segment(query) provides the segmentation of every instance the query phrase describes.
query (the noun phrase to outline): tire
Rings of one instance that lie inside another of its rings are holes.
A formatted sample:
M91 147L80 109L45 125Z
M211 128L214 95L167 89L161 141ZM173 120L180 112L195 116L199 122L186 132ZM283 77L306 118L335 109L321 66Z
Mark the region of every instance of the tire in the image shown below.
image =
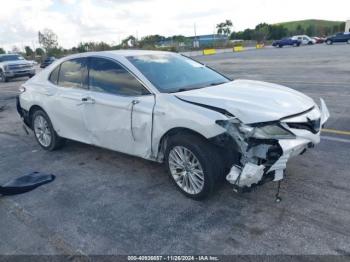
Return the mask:
M34 76L36 75L34 74L32 74L28 76L29 78L29 79L33 77Z
M201 200L209 196L214 190L221 180L224 175L223 161L219 156L216 148L204 139L196 135L184 133L186 134L178 134L169 138L167 147L165 153L165 160L169 175L171 179L180 191L187 197L197 200ZM181 149L183 154L182 157L183 157L190 161L181 161ZM198 181L195 183L192 181Z
M294 43L293 46L296 47L299 45L296 43Z
M350 39L348 39L347 42L347 44L350 44Z
M327 40L326 43L328 45L332 45L333 44L332 40Z
M284 46L280 44L279 43L278 47L281 48Z
M8 82L9 79L4 75L3 71L0 70L0 82Z
M47 114L42 110L36 110L32 115L31 120L32 118L32 122L31 125L33 129L35 136L36 139L38 143L42 148L46 150L51 151L61 148L64 144L65 140L57 135Z

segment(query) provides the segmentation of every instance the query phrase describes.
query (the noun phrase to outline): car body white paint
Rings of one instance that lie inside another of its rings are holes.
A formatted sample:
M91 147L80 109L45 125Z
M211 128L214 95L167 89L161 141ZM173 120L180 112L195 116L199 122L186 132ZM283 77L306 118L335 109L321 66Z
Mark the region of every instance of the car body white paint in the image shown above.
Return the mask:
M292 39L295 40L300 40L302 45L307 45L311 43L312 44L316 44L316 40L306 35L295 35L297 36L293 36Z
M236 80L217 86L175 93L160 93L157 89L137 68L132 65L126 57L133 55L156 54L168 52L144 51L110 51L72 55L56 61L24 84L26 91L20 95L20 103L22 108L28 112L33 106L38 106L44 109L50 118L54 128L58 134L63 137L141 157L147 159L162 162L163 158L161 147L162 138L170 130L177 128L185 128L193 131L208 139L227 132L225 128L216 124L216 120L227 120L228 116L213 110L197 105L201 104L224 109L245 124L263 123L272 121L291 122L305 122L309 118L313 119L321 118L321 125L325 123L330 115L323 99L321 103L321 111L313 100L302 93L283 86L264 82L248 80ZM131 97L118 96L81 89L74 89L56 86L47 80L52 70L61 63L69 59L89 56L102 57L114 60L123 65L150 91L150 95ZM270 171L276 171L275 181L284 177L282 173L289 158L303 151L310 143L317 144L320 140L320 131L314 134L306 130L287 128L295 135L295 139L278 139L279 144L283 150L283 155L274 165L270 167ZM235 178L239 175L233 167L227 179L232 183L236 182L230 176ZM83 97L90 98L88 102L80 102ZM261 172L261 166L257 169L257 177ZM249 165L250 171L253 166Z

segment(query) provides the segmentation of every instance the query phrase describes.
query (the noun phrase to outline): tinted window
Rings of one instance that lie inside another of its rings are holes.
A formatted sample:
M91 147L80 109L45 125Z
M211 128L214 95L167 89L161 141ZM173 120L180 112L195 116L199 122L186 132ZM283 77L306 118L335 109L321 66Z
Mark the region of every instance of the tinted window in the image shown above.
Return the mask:
M61 66L57 66L51 73L49 79L49 81L53 83L53 84L57 84L59 71L60 67Z
M68 87L82 88L84 85L83 86L85 76L86 62L85 64L86 59L84 58L77 58L79 59L74 59L67 61L66 61L61 64L61 68L59 74L58 82L59 86Z
M112 94L128 96L135 96L149 94L149 93L137 79L121 66L115 62L107 59L99 58L90 58L89 75L89 86L90 90Z
M128 57L129 61L139 69L143 75L147 77L158 89L161 92L167 93L170 92L176 92L183 91L211 86L229 82L230 80L211 69L195 61L180 55L166 54L154 54L150 55L144 55Z

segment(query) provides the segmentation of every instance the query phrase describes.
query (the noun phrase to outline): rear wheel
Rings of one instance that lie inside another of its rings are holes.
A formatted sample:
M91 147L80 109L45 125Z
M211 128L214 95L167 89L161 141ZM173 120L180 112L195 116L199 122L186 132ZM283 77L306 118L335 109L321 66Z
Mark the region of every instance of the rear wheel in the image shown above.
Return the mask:
M52 124L48 116L45 112L41 110L38 110L33 113L32 118L32 125L35 136L36 139L40 146L46 150L51 151L52 151L59 148L63 146L64 142L63 138L59 137L53 128Z
M330 45L334 43L330 40L327 40L326 43L328 45Z
M281 44L279 44L278 47L281 48L284 46Z
M189 134L181 134L173 136L169 139L167 148L165 154L166 163L171 178L174 182L179 190L188 197L198 200L203 199L210 195L213 191L223 175L223 165L215 148L204 139L195 135Z

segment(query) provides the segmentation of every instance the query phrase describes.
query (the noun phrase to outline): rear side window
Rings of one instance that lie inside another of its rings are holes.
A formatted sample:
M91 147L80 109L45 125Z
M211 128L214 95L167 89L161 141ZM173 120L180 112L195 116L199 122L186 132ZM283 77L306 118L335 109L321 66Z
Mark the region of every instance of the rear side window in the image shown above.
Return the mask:
M101 58L91 57L89 64L89 86L90 90L95 91L102 92L110 94L126 96L137 96L149 94L148 90L132 75L125 69L117 63L107 59Z
M60 66L57 66L51 73L49 77L49 81L53 83L53 84L57 84L58 82L58 77Z
M84 86L85 79L86 75L86 58L76 58L78 59L74 59L66 61L62 63L60 68L58 81L58 85L64 87L79 88L83 88Z

